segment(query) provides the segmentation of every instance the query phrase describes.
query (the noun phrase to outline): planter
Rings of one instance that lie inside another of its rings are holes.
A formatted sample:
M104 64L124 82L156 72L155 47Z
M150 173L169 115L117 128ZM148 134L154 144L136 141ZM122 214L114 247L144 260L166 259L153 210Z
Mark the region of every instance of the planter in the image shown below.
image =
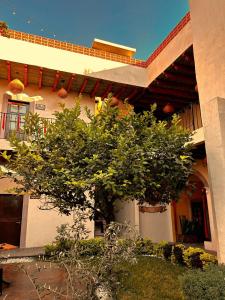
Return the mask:
M139 206L139 211L143 213L147 212L148 213L161 213L165 211L166 210L166 206L161 205L159 206Z

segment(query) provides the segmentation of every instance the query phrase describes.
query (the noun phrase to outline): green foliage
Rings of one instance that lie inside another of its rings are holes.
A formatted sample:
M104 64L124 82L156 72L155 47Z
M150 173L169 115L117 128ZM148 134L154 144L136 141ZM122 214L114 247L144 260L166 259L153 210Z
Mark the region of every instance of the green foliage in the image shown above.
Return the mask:
M200 259L202 262L202 264L204 269L208 267L210 265L214 264L214 265L218 263L216 256L212 254L205 252L201 254L200 255Z
M150 239L144 238L146 239L142 238L139 238L136 243L136 254L139 255L152 255L154 250L154 246L152 241Z
M146 202L153 204L159 203L166 204L173 200L178 198L179 194L184 187L191 172L192 159L191 154L190 133L180 127L178 117L174 116L170 124L165 121L158 121L154 115L155 106L151 111L147 111L142 114L136 114L132 111L122 117L118 108L105 105L101 113L96 116L92 115L90 111L86 110L86 116L90 119L86 123L81 117L81 108L78 102L74 107L69 109L62 106L62 111L55 113L55 119L53 123L46 122L36 114L28 114L23 134L27 137L27 142L22 142L15 137L11 137L11 143L16 153L9 159L8 168L21 176L10 175L22 188L17 191L26 192L47 196L46 205L57 207L61 213L70 214L74 207L91 210L93 217L96 211L108 223L114 219L114 205L116 201L138 200L139 204ZM43 135L43 126L47 129L47 133Z
M183 265L184 264L183 251L185 250L185 246L182 244L176 244L178 245L174 245L173 250L172 257L171 255L171 260L176 263Z
M168 243L166 243L163 247L163 255L166 260L171 260L172 253L173 247L173 245Z
M183 251L183 255L184 261L186 265L187 266L191 268L202 268L203 266L202 262L199 255L204 253L204 250L200 248L189 247Z
M91 238L93 239L81 240L79 243L81 247L82 255L85 256L97 256L102 255L105 249L105 242L103 238Z
M214 299L219 300L225 300L225 266L219 266L211 265L205 271L199 270L192 270L186 273L182 276L180 280L185 298L185 299L190 300L210 300Z

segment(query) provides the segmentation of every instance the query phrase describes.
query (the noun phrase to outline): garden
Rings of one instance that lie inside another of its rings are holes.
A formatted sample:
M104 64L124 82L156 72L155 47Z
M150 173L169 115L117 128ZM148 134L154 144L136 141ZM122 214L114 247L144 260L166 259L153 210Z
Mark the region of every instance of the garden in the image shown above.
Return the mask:
M16 264L18 275L22 272L30 284L34 299L152 299L225 299L224 267L217 265L216 257L200 248L185 247L181 244L171 244L166 242L154 243L148 239L143 239L129 223L116 223L116 206L118 202L137 201L139 205L147 204L152 206L159 205L165 209L174 199L178 199L181 192L186 188L189 176L192 174L191 133L181 127L179 118L175 115L168 120L157 120L154 105L148 110L138 115L128 106L122 111L112 105L113 98L109 97L98 114L93 116L87 108L85 113L90 122L85 122L81 117L81 108L78 100L73 108L69 109L62 106L60 111L55 113L54 123L48 123L36 114L29 114L26 118L24 130L25 142L12 135L11 140L14 152L3 152L2 156L6 163L7 176L14 180L17 185L16 192L44 196L45 202L42 209L57 208L61 214L73 215L74 221L72 225L65 224L59 227L55 243L45 246L45 255L38 260L30 263ZM106 226L103 238L89 239L86 227L87 220L95 220L97 215L104 219ZM49 276L42 275L49 271ZM58 274L56 279L53 274Z

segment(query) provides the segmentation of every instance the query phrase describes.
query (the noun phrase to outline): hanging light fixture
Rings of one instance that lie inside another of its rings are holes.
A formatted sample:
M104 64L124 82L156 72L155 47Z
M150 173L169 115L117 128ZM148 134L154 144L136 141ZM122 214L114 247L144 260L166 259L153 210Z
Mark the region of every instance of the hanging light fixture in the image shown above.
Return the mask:
M59 97L64 99L65 98L68 96L68 92L64 89L66 88L61 87L58 92L59 93L57 93Z
M8 85L8 89L14 94L18 94L23 92L24 90L24 85L19 79L15 79L11 81L10 82Z
M164 106L163 111L164 113L168 114L172 114L174 111L174 106L172 104L168 103Z

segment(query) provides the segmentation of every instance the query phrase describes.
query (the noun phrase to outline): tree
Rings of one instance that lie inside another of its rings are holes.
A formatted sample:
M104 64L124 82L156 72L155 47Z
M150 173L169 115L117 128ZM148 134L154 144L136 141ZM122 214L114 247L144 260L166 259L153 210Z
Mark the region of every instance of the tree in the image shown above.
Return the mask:
M191 171L192 160L191 155L191 134L180 126L178 117L174 115L171 121L158 121L154 115L155 106L141 114L136 114L133 110L122 116L118 107L110 107L110 99L97 116L93 115L86 108L86 114L90 122L85 122L81 117L81 109L78 102L71 110L63 106L61 112L56 112L54 123L49 123L41 118L36 114L29 114L26 119L26 124L24 131L27 140L23 142L14 136L10 141L15 151L11 157L4 153L4 157L8 160L8 169L15 171L11 175L20 187L17 191L47 196L46 203L58 208L62 213L70 214L74 207L83 209L90 208L93 216L97 211L108 223L115 219L114 208L116 201L138 200L139 204L146 202L150 204L166 204L178 198L179 194L185 186ZM43 135L43 127L48 129Z

